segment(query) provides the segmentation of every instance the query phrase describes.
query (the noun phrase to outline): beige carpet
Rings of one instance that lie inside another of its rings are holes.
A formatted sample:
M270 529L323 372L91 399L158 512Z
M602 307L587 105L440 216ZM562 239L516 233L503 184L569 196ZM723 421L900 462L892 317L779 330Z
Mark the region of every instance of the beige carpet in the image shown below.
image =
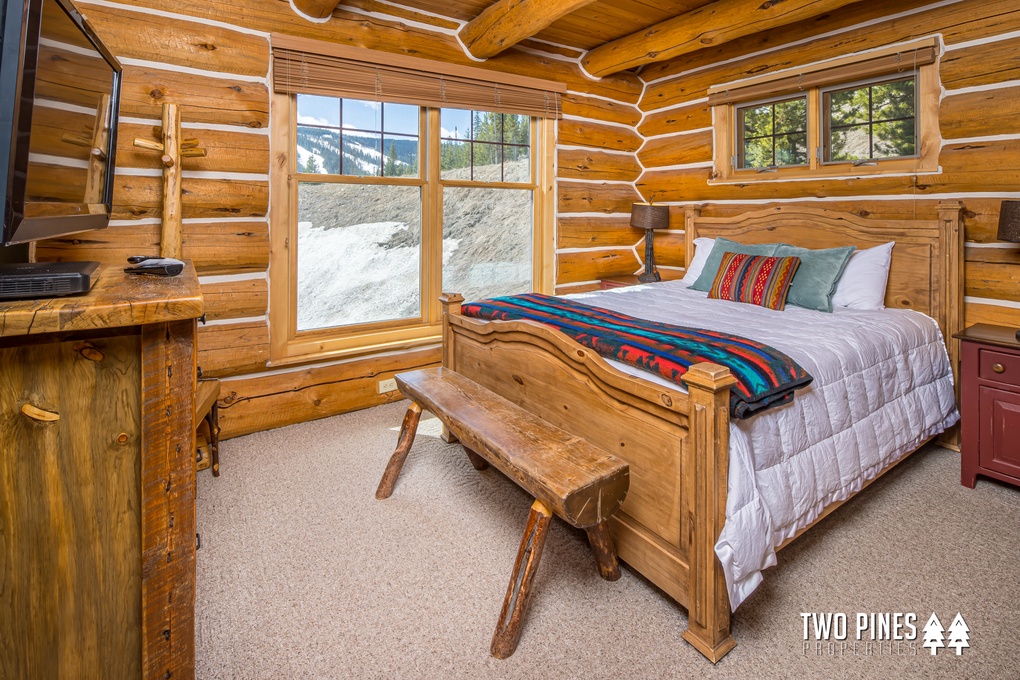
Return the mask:
M959 454L933 447L922 450L781 553L779 566L766 571L764 583L734 615L735 650L714 667L681 639L687 612L627 568L621 581L609 584L598 577L583 534L558 521L552 526L518 652L505 662L489 658L488 647L531 500L496 471L475 472L459 449L441 442L438 422L427 415L392 499L376 502L373 492L395 443L404 405L395 404L228 441L222 445L222 476L199 475L198 510L202 547L198 554L197 663L199 678L612 678L718 677L723 678L1020 678L1020 490L981 479L973 491L959 485ZM970 628L971 647L958 656L949 648L932 657L921 641L877 645L804 651L802 612L873 612L914 612L924 622L935 611L946 628L959 611Z

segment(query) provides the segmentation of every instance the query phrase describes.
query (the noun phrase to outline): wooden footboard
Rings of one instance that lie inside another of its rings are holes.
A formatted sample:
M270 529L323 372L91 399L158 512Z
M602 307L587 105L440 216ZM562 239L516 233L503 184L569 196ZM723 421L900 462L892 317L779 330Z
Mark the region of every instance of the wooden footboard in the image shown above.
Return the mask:
M685 376L689 394L636 379L611 367L605 360L551 327L528 321L482 321L460 315L461 295L447 294L444 298L444 364L551 423L630 463L631 490L612 523L618 556L689 610L689 626L682 636L714 662L735 646L730 633L730 610L723 572L713 549L725 520L728 468L729 388L735 382L726 368L711 364L694 365Z

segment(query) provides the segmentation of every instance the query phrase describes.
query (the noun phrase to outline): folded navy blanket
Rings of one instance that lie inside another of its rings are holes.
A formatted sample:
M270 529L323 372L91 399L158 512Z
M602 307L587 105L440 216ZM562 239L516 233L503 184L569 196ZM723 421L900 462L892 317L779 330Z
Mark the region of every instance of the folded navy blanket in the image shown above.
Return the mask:
M731 389L730 413L734 418L745 419L770 408L792 401L796 389L809 385L814 378L788 356L769 346L746 338L716 331L678 326L645 320L570 300L539 294L526 294L493 298L465 304L461 308L464 316L494 320L533 320L552 326L598 354L659 375L682 386L681 378L691 365L704 362L719 364L729 369L737 382Z

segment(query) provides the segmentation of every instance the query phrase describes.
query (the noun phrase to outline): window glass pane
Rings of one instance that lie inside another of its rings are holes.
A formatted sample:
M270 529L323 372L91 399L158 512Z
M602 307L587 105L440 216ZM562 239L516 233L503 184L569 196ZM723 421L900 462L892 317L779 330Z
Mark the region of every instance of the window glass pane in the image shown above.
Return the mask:
M389 103L383 103L383 122L384 132L399 133L417 136L419 132L419 106Z
M771 135L773 130L773 117L771 105L764 105L752 108L739 109L742 117L743 134L745 138L763 137Z
M807 148L807 137L806 133L793 133L793 134L777 136L775 140L775 164L779 166L790 165L802 165L808 163Z
M340 127L340 102L339 98L297 94L298 125L311 125Z
M298 331L388 320L420 318L421 191L419 187L301 182L298 189L297 316Z
M745 140L743 150L743 159L742 168L754 168L769 167L774 165L772 142L773 137L766 137L764 138Z
M829 107L830 123L832 127L845 126L868 122L869 110L869 88L866 87L829 93Z
M342 122L344 128L370 131L381 132L382 104L378 102L350 99L344 99L342 105Z
M775 103L775 115L774 128L776 134L796 132L805 132L807 124L807 105L806 98L802 98L783 102Z
M442 140L440 149L441 179L448 179L469 180L471 159L469 142Z
M530 145L530 117L525 115L503 114L503 141L508 144L515 144Z
M325 128L306 126L297 126L297 149L296 168L298 172L303 172L319 174L340 174L340 148L339 131Z
M468 300L532 291L532 256L533 194L532 190L444 187L443 192L443 290L462 293Z
M418 137L408 137L392 135L383 135L383 149L385 149L385 156L383 162L383 174L388 177L401 176L418 176Z
M915 139L914 118L900 121L875 123L873 130L873 157L880 158L911 156L915 154Z
M503 146L503 181L508 182L514 182L531 183L530 147L526 146Z
M500 142L502 139L502 114L490 112L486 112L472 111L472 139L479 141Z
M441 110L440 117L441 137L449 139L458 139L465 140L470 139L471 129L471 112L467 110L445 108Z
M850 161L870 158L870 147L869 126L861 125L831 131L830 138L830 159L834 161Z
M915 116L915 97L914 78L887 83L879 84L872 87L872 108L874 121L911 118Z
M379 176L382 162L381 141L381 134L351 133L345 132L343 136L343 166L342 173L346 175L363 176Z
M502 181L501 170L501 146L497 144L479 143L473 143L472 179L476 181L490 181L497 182Z

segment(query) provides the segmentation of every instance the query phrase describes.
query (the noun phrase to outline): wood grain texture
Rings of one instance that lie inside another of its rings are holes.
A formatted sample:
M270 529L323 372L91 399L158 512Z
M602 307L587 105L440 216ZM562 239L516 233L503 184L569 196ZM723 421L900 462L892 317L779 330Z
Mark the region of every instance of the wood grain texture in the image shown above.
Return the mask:
M183 177L181 183L183 219L234 217L249 217L264 218L268 210L268 181L262 180L210 179L203 178ZM162 213L162 194L160 177L117 175L115 179L115 200L112 219L159 218Z
M562 430L456 372L442 367L398 373L395 380L401 393L438 417L458 440L509 477L563 520L577 528L592 527L608 519L621 506L629 486L628 466L617 458Z
M142 645L141 624L142 597L139 453L141 401L138 387L140 360L138 336L126 335L60 342L49 341L0 347L0 375L4 375L0 416L0 542L5 558L0 567L4 596L0 602L0 675L6 678L81 677L129 678L141 676ZM58 415L60 419L44 423L24 416L18 407L34 405Z
M599 77L654 62L672 58L715 44L724 43L823 13L850 4L853 0L789 0L773 3L756 0L718 0L709 5L694 10L590 50L581 61L586 70L594 76Z
M641 239L643 232L630 226L630 218L626 216L586 216L578 217L562 216L558 219L557 238L557 248L578 248L620 246L632 247Z
M586 118L596 121L616 123L634 127L641 121L642 115L640 110L635 106L628 104L594 97L590 97L574 92L569 92L561 96L561 108L564 115Z
M268 281L265 277L203 284L201 288L205 304L206 317L210 320L243 318L261 316L267 314L268 304Z
M523 40L533 36L560 18L596 0L497 0L464 26L458 34L466 49L474 58L483 59L492 57Z
M712 108L704 103L685 106L677 106L647 114L642 121L638 128L638 132L645 137L650 137L711 127L713 122L712 117Z
M563 119L558 122L558 129L557 142L561 145L579 146L629 152L637 151L642 143L641 137L631 129L613 125L605 125L593 122Z
M184 168L189 171L254 173L265 174L269 166L269 137L264 134L247 132L241 127L237 132L198 128L186 128L183 135L187 138L198 138L207 153L202 157L187 158L184 162ZM134 147L131 140L138 138L159 141L149 125L122 122L118 129L117 167L158 169L162 167L159 155ZM186 107L183 112L186 119L189 113Z
M1013 38L954 50L944 55L940 62L941 83L948 90L992 84L1020 79L1020 38Z
M340 3L339 0L293 0L294 7L304 15L318 19L329 17Z
M142 606L142 673L145 678L190 677L194 675L194 614L196 571L195 464L194 398L196 385L195 323L194 319L145 325L141 333L143 428L141 447Z
M567 253L558 253L556 257L556 280L560 285L574 282L591 281L610 276L635 273L642 265L632 248L605 250L601 249L589 252L584 251Z
M268 226L265 221L219 223L184 223L183 228L183 258L190 261L199 275L229 274L264 271L268 268L269 252ZM39 261L60 261L93 260L115 267L126 267L127 257L134 255L155 255L158 251L160 228L158 224L128 224L109 227L105 229L40 242L37 251Z
M269 357L269 332L267 320L201 326L198 332L199 362L206 377L222 377L264 370Z
M709 130L705 131L662 137L646 141L637 154L641 165L647 168L655 168L676 165L709 162L713 161L713 133Z
M592 150L574 149L560 149L557 153L557 173L559 178L619 181L634 181L640 176L642 169L633 155L611 154Z
M634 202L640 202L642 199L632 185L624 184L584 183L560 181L558 185L557 197L558 201L558 212L563 213L582 212L586 213L593 212L611 214L616 213L629 215Z
M178 19L169 21L164 17L132 11L127 7L114 7L81 2L78 6L96 28L97 32L110 50L120 58L129 58L218 72L262 77L266 75L269 58L269 44L266 38L222 27Z
M973 92L946 97L940 104L939 123L943 138L950 140L955 139L1020 133L1020 86L999 89Z
M385 500L391 496L404 463L413 443L422 411L422 407L412 400L403 420L400 430L397 447L388 462L375 494L376 500Z
M202 314L203 304L196 273L188 262L181 275L174 277L140 276L125 274L121 268L105 267L95 272L96 281L88 294L55 298L0 303L0 337L114 328L195 318Z
M442 358L439 347L405 352L395 356L379 356L353 360L330 366L305 368L301 370L254 378L229 379L222 382L219 413L223 439L338 414L402 399L398 391L378 394L377 381L391 378L397 372L437 365Z
M265 83L243 80L234 80L223 78L211 78L172 69L126 65L124 69L121 97L121 116L160 119L162 103L176 103L186 107L185 122L191 122L235 125L253 128L265 128L268 124L269 94Z

